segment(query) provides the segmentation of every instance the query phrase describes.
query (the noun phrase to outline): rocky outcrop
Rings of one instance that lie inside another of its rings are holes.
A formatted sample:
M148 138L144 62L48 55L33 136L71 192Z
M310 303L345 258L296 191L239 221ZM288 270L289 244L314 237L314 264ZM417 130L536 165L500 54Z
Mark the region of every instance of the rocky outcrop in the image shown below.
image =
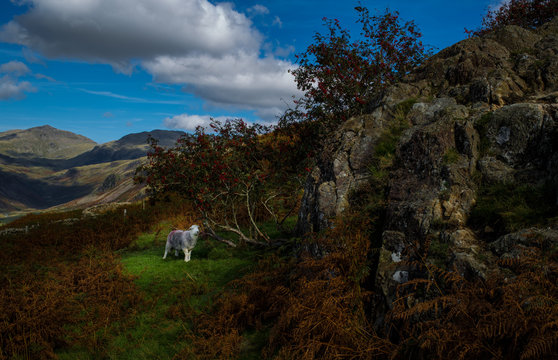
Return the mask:
M330 224L329 219L341 215L351 204L349 195L368 181L376 142L393 121L398 104L411 98L416 102L403 118L410 125L400 138L389 174L386 212L375 285L389 307L395 287L413 277L412 270L402 260L429 244L435 243L447 251L430 261L457 269L462 275L469 277L484 277L497 270L496 258L513 254L514 245L526 246L529 239L542 237L555 244L558 226L550 224L550 229L534 228L510 234L501 234L497 239L486 237L486 232L471 225L468 220L478 199L479 188L492 184L509 183L539 185L543 182L558 184L558 18L535 31L509 26L486 37L467 39L438 53L401 83L387 90L382 99L367 115L352 119L343 125L330 141L328 149L307 180L298 226L300 232L323 230Z
M350 192L368 181L370 160L376 143L384 128L386 122L382 116L376 113L351 119L347 121L326 146L326 151L321 154L319 166L314 167L306 183L302 205L299 212L298 232L302 233L318 231L327 227L330 219L341 213L350 206L349 201Z

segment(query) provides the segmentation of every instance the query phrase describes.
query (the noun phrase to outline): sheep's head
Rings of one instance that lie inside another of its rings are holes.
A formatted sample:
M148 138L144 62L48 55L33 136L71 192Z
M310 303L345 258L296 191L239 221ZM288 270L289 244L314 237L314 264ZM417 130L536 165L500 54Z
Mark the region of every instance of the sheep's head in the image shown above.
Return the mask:
M197 237L199 235L200 231L199 226L197 225L192 225L188 230L192 236L193 237Z

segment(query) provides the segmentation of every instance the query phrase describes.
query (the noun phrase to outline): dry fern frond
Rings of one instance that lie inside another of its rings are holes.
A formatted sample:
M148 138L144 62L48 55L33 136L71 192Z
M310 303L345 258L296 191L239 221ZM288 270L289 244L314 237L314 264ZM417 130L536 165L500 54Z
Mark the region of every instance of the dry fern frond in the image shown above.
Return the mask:
M550 358L558 353L558 332L555 331L553 336L546 336L536 337L530 341L525 347L525 349L521 355L521 360L532 359L539 359Z

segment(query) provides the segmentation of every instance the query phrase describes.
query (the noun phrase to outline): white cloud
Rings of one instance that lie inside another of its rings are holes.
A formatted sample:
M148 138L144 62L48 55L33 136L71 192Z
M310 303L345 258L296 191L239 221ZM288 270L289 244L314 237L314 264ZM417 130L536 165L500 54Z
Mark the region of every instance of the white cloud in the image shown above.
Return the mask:
M0 100L8 100L13 99L17 100L25 98L25 92L37 92L36 88L31 85L28 81L19 81L7 75L0 78Z
M224 107L238 107L257 111L269 114L271 109L275 110L273 117L269 117L265 120L270 120L285 110L285 101L289 101L297 91L292 75L287 70L292 68L292 64L272 57L260 58L255 54L250 54L239 52L219 58L214 58L209 56L187 57L176 57L162 56L144 64L147 70L155 76L155 80L165 83L178 84L187 84L187 90L205 99L214 105Z
M206 0L22 0L29 5L28 11L0 27L0 41L24 45L41 56L49 58L78 59L94 63L106 63L112 65L115 71L131 74L135 66L141 66L153 75L155 82L176 84L214 105L254 111L261 114L280 113L284 107L284 99L290 99L297 91L293 78L287 71L295 65L272 56L260 57L263 50L263 36L253 25L249 17L234 10L233 5L225 2L214 4ZM270 11L264 5L256 5L249 9L250 14L266 14ZM116 94L97 92L97 95L109 96L131 101L139 101ZM274 25L281 26L281 20L275 16Z
M39 64L45 66L46 66L45 62L41 59L40 59L38 55L28 48L23 48L22 50L22 54L25 59L28 63L32 63Z
M128 102L137 103L162 104L179 105L184 103L181 101L175 101L147 99L143 98L132 97L124 95L118 94L108 91L98 91L83 89L77 89L83 92L89 94L107 97L113 98L121 100Z
M251 27L252 23L246 16L233 10L230 3L212 4L206 0L36 0L27 0L31 6L29 11L6 24L0 29L0 40L24 45L51 58L75 58L112 64L117 69L129 72L130 60L151 58L161 54L178 55L201 53L218 56L239 48L257 50L262 35Z
M27 75L32 71L23 63L18 61L11 61L0 65L0 74L6 74L0 78L0 100L11 100L9 99L19 100L25 98L27 92L35 92L38 90L27 81L20 81L19 77Z
M42 80L42 79L47 80L50 82L58 82L55 79L49 76L42 74L38 73L33 75L35 78Z
M286 57L295 52L295 47L291 45L287 45L289 46L281 47L277 47L274 52L275 55L281 57Z
M272 25L275 25L279 27L280 28L282 28L283 23L282 23L281 19L277 16L276 15L273 21Z
M268 8L262 5L258 4L255 5L247 9L247 11L250 15L254 16L259 15L265 15L270 13L268 12L270 12Z
M0 65L0 73L4 73L11 74L17 77L22 76L30 72L30 70L24 63L17 61L10 61L10 62Z
M222 122L226 121L229 118L225 117L217 117L215 118L208 115L195 115L181 114L172 117L168 117L164 119L164 126L171 129L182 129L188 131L195 131L198 126L208 129L212 119Z

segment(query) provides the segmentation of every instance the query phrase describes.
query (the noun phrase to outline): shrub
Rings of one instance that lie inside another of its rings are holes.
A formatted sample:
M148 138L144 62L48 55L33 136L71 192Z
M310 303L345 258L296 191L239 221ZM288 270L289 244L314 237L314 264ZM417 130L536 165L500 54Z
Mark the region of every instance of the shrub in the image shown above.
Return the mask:
M147 182L149 193L156 198L160 198L169 193L173 192L193 203L204 223L206 231L216 238L234 247L234 242L224 239L217 235L217 231L233 232L242 242L265 244L271 240L257 223L272 216L279 226L296 206L296 190L300 185L301 166L305 161L299 161L300 151L296 149L298 144L302 142L302 137L285 129L271 133L271 128L256 124L249 125L240 119L220 123L214 120L211 124L214 134L207 134L203 128L199 127L194 134L187 134L180 138L174 148L166 149L159 146L156 140L151 139L151 150L148 154L148 163L137 170L140 175L135 180Z
M554 0L509 0L496 9L489 9L483 19L481 28L474 30L470 30L466 29L465 32L470 36L479 36L501 28L507 25L515 25L529 29L533 29L538 27L554 18L558 13L558 1Z
M421 64L428 54L420 40L421 34L413 21L402 23L398 13L387 10L382 15L371 15L366 7L356 6L356 10L359 14L357 22L363 27L359 37L354 41L348 31L342 27L337 19L323 18L327 30L326 34L316 33L314 37L314 43L309 46L305 52L297 55L299 67L292 71L299 89L305 92L304 96L296 102L296 108L287 112L283 117L282 121L303 120L316 120L332 127L352 116L364 113L372 100L384 88L398 81L413 68Z

